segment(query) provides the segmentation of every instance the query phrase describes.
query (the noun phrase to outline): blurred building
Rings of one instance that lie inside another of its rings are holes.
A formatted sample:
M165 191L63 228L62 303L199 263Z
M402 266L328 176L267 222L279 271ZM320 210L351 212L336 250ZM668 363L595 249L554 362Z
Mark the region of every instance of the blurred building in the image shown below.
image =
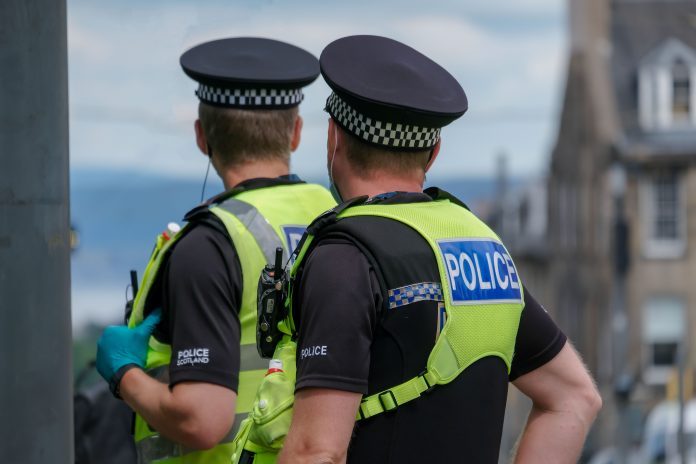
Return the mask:
M629 440L632 423L626 423L626 411L643 412L665 396L676 365L679 344L685 340L687 365L692 366L696 357L696 343L687 343L696 330L696 0L570 0L570 49L566 86L556 144L551 157L548 186L548 307L575 344L598 379L606 404L598 428L618 431L619 436L598 433L597 442Z
M505 155L501 155L498 160L498 175L495 199L484 214L485 220L501 236L506 247L514 258L517 269L523 281L525 290L530 291L538 301L545 305L550 299L549 270L549 250L547 244L547 187L545 178L533 180L520 186L511 187L507 169L507 161ZM504 427L501 445L501 453L499 461L501 464L509 462L508 452L512 450L525 425L532 403L514 388L509 388Z
M524 285L542 305L551 300L551 287L549 283L549 265L550 251L547 245L547 182L545 178L541 178L530 181L506 194L504 189L498 188L498 197L490 215L486 218L486 222L492 226L501 237L507 248L514 257L518 271L523 278Z

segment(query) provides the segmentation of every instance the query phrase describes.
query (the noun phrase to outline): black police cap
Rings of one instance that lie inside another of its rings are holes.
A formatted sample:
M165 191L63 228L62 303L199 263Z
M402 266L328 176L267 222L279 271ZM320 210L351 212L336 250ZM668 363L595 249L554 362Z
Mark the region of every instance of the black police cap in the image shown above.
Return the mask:
M196 94L201 101L216 106L250 109L279 109L297 106L303 99L302 87L312 83L319 75L318 60L310 53L300 48L280 41L264 38L239 37L216 40L198 45L185 52L180 59L180 63L185 73L200 84Z
M326 109L341 127L365 142L387 148L408 151L431 149L439 140L440 129L463 115L468 107L467 98L461 86L451 74L429 58L409 46L388 38L376 36L358 35L339 39L326 46L320 57L321 73L333 92L327 100Z

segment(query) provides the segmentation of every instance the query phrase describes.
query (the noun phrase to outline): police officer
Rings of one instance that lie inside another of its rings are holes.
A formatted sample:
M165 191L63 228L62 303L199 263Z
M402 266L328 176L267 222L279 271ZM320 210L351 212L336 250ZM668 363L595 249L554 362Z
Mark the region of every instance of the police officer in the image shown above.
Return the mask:
M575 463L587 432L601 404L595 385L570 343L523 284L514 263L497 236L455 197L434 187L423 191L424 176L439 155L441 129L467 111L467 97L458 82L443 68L419 52L397 41L375 36L351 36L328 44L320 58L321 73L333 91L328 98L328 169L333 188L345 202L310 225L293 272L291 313L297 339L297 380L292 424L280 456L280 463L344 462L359 463L412 462L452 462L497 463L509 381L530 398L534 405L518 447L517 462Z
M302 88L315 80L319 72L317 59L302 49L282 42L259 38L232 38L203 43L182 54L181 65L185 73L198 82L199 118L195 123L196 143L209 159L227 190L187 213L184 229L160 237L137 293L128 327L107 327L98 344L97 368L115 392L136 412L135 439L139 462L196 463L229 462L235 407L238 417L248 411L257 386L268 366L257 354L255 345L256 287L262 267L273 259L276 248L283 248L285 260L312 218L335 204L329 192L321 186L305 183L289 172L289 154L299 146L302 122L297 109L303 98Z

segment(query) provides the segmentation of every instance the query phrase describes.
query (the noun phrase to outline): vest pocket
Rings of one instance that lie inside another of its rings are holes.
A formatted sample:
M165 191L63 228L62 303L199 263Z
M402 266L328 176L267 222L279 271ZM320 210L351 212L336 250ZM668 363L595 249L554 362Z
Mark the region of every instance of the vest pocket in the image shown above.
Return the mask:
M294 392L296 377L296 367L295 362L296 344L285 336L278 344L274 353L274 358L282 361L283 369L268 373L263 379L258 389L252 409L247 419L242 423L240 431L235 439L235 456L244 449L256 453L269 453L273 455L279 452L289 429L292 417L294 400Z
M250 416L253 422L249 435L250 440L261 446L273 449L280 449L284 439L289 429L292 416L292 407L294 403L294 396L295 378L290 376L285 372L274 372L265 377L258 391L257 400Z

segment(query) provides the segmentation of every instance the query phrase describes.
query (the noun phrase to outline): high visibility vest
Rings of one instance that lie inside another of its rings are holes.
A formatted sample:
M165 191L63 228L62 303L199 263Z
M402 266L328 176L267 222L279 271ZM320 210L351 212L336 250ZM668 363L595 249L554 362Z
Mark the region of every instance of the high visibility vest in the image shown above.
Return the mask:
M436 259L439 277L433 282L415 282L407 288L387 289L386 301L394 300L396 305L405 304L410 299L442 302L445 313L444 325L421 374L400 384L363 398L355 420L367 419L416 399L425 392L446 384L452 381L476 361L485 357L500 357L510 371L521 313L524 307L523 288L512 259L495 233L467 209L447 199L437 199L431 202L396 204L368 204L338 208L321 216L309 227L290 274L289 316L279 325L287 334L274 356L281 359L297 349L292 345L298 334L292 317L293 292L302 279L299 272L317 237L338 232L342 237L351 236L350 230L361 231L364 239L372 241L368 247L376 266L389 261L390 256L381 256L379 243L370 237L370 231L356 222L351 229L340 225L359 220L361 216L378 216L400 222L419 233L429 245ZM284 438L283 432L264 416L272 416L285 423L291 414L292 402L276 393L280 390L293 392L282 383L295 382L295 366L286 373L269 375L260 388L254 408L247 421L246 427L235 440L235 459L245 450L253 452L264 463L274 462ZM263 409L256 407L260 402L264 405Z
M260 273L266 263L273 263L276 247L284 248L284 257L288 256L301 237L307 224L318 215L332 207L335 203L329 192L320 185L297 183L280 185L243 191L209 207L209 211L217 217L224 225L237 253L243 277L241 304L239 311L241 334L239 383L236 407L236 416L242 416L250 411L256 390L266 371L269 362L261 359L256 350L256 290ZM228 463L231 455L230 446L234 434L232 430L214 449L198 451L191 450L162 436L150 427L140 415L136 414L134 435L139 462L175 463L179 464ZM148 294L171 249L193 223L187 223L179 233L167 240L160 236L145 271L140 288L134 302L129 327L137 326L144 318L144 312ZM145 371L164 382L168 382L168 368L171 357L171 345L158 341L154 336L150 338Z

